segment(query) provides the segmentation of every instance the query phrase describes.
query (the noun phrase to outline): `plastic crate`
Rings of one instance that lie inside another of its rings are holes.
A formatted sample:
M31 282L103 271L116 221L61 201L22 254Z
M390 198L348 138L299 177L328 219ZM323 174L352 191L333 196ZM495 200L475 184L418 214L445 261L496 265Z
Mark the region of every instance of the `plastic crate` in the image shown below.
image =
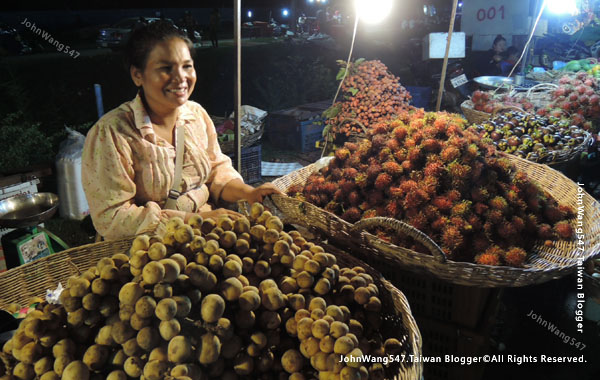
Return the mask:
M316 142L322 139L322 132L324 128L324 120L321 116L322 112L330 106L330 102L321 102L317 103L313 103L271 113L268 118L268 123L265 132L270 142L274 145L280 148L288 148L303 152L313 151L317 149Z
M242 158L241 161L242 168L241 173L245 183L250 184L257 182L261 180L261 145L251 146L253 147L242 148L241 151ZM231 154L227 155L233 160L235 155ZM234 165L235 168L235 162Z
M432 88L430 87L405 86L405 88L410 94L412 98L411 100L411 104L416 107L421 108L428 108L432 93L431 94Z

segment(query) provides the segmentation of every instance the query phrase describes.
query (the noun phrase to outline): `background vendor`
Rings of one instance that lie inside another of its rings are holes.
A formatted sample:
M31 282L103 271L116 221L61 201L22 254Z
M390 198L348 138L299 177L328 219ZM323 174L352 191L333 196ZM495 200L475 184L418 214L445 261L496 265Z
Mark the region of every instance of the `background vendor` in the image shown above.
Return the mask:
M188 37L168 22L158 21L133 31L126 49L127 64L133 81L139 90L136 98L105 114L88 132L82 158L82 180L94 225L99 234L108 240L146 233L160 233L169 217L178 216L187 221L196 212L206 218L226 214L236 216L236 212L222 208L212 209L208 203L232 202L246 198L250 203L262 201L263 196L279 192L271 183L255 188L245 184L237 171L233 168L230 158L221 152L213 123L203 107L189 99L196 82L196 74L191 53L192 44ZM176 143L175 134L177 128L184 128L185 138L181 191L174 210L164 209L168 193L172 187L175 170Z

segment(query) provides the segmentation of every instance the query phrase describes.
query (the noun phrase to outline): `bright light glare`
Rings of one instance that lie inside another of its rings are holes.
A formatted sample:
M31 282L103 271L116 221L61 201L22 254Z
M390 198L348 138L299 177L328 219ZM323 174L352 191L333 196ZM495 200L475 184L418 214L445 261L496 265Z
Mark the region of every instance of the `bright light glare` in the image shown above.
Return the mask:
M374 24L382 21L386 17L388 16L392 8L393 0L355 0L355 7L357 12L360 19L367 23Z
M549 11L555 14L569 14L574 15L578 13L577 2L576 0L546 0L546 5Z
M252 18L253 14L251 10L250 9L247 13L248 18Z
M289 10L285 9L282 10L282 14L285 18L286 17L289 15Z
M309 3L313 3L315 1L313 0L308 0Z

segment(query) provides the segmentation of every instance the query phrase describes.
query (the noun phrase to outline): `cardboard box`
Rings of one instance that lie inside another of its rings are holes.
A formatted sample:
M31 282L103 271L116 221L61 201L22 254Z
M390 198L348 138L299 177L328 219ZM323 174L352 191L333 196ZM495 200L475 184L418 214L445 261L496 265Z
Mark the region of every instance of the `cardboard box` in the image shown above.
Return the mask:
M448 33L431 33L425 37L423 43L423 60L432 59L444 59ZM465 58L465 32L453 32L449 53L449 58Z

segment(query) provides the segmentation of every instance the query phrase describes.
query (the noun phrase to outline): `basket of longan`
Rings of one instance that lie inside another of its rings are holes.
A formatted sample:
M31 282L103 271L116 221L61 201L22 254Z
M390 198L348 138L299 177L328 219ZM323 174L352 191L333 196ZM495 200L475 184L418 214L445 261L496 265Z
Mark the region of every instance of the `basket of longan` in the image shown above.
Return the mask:
M358 253L361 259L377 268L396 268L431 275L439 279L460 285L489 287L524 286L559 278L576 270L578 263L598 255L600 251L600 204L573 181L552 168L500 152L470 129L464 130L444 113L412 113L401 119L377 125L368 139L349 143L338 149L328 163L319 162L272 181L287 196L273 195L272 200L287 221L318 230L329 239Z
M41 304L22 321L13 337L2 346L0 377L7 375L22 379L116 379L143 378L149 380L172 379L379 379L421 379L423 366L416 359L421 353L421 337L404 295L367 265L339 250L307 241L299 231L284 230L281 221L256 202L244 218L222 217L217 220L192 217L186 225L180 218L169 219L162 237L144 235L118 242L107 241L83 247L87 251L99 253L81 264L76 259L80 253L78 247L53 256L69 256L76 274L66 272L52 280L65 282L66 288L60 295L61 305ZM41 294L46 284L36 289L28 288L31 294ZM44 276L48 269L37 269L38 275ZM18 296L2 302L19 302ZM0 275L11 276L16 268Z

